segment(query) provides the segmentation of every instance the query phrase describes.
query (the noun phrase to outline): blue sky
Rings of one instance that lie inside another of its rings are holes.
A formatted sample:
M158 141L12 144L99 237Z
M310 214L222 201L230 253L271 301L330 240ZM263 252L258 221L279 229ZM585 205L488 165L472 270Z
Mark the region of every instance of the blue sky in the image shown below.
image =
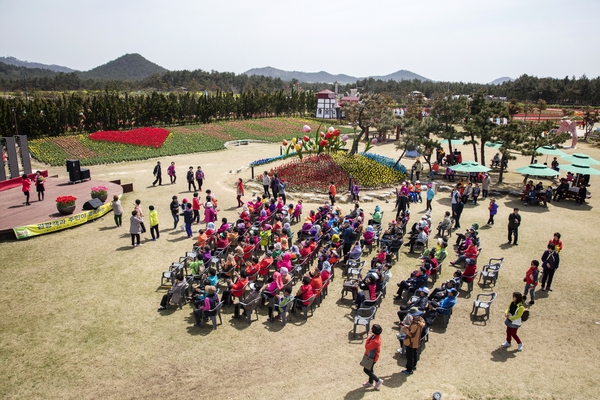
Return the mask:
M243 72L251 68L270 66L281 69L310 72L325 71L356 76L385 75L401 69L409 70L434 80L467 81L484 83L503 76L517 77L523 74L558 77L586 75L592 77L600 76L600 54L594 46L600 34L596 24L600 14L600 0L542 1L430 0L424 1L350 0L306 1L259 0L253 1L159 0L52 0L0 0L0 55L31 61L61 65L80 70L88 70L127 53L137 53L170 70L192 69Z

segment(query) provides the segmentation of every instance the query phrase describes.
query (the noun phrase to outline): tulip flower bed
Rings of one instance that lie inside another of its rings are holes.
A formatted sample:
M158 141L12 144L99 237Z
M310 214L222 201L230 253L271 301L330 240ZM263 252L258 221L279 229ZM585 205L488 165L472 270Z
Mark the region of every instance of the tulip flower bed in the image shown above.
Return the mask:
M163 128L143 127L145 128L138 128L126 131L101 131L90 134L88 138L92 140L129 144L137 146L142 146L158 148L161 147L169 135L169 131Z
M358 154L351 156L346 153L339 152L332 155L334 161L350 175L357 180L361 187L370 188L376 188L380 187L391 186L406 178L406 174L400 172L379 163L363 155Z
M407 174L406 168L403 164L399 163L396 166L396 160L392 158L373 153L364 153L359 153L359 154L387 167L392 168L401 173Z
M332 179L337 187L345 187L348 185L349 177L348 173L341 168L328 154L318 154L320 155L306 156L301 159L297 158L271 170L270 173L277 173L279 178L288 182L288 189L294 191L320 191L327 192ZM262 182L262 175L256 178Z

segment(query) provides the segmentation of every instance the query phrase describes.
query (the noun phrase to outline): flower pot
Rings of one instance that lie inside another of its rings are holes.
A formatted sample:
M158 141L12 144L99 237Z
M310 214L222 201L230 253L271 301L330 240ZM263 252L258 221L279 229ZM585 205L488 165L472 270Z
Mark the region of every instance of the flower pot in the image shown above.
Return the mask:
M103 203L107 200L108 196L108 194L101 195L97 195L93 194L92 193L91 198L96 198L103 202Z
M59 213L64 215L68 215L72 214L75 210L76 209L76 205L68 206L63 206L57 203L56 205Z

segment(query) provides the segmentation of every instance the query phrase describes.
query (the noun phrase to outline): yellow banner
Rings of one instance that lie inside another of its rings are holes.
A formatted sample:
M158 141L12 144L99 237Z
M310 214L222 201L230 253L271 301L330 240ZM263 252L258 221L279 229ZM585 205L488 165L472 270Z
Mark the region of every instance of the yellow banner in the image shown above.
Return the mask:
M87 211L57 219L53 221L13 228L17 239L21 239L40 235L53 232L83 224L89 221L99 218L113 209L111 203L106 203L94 210Z

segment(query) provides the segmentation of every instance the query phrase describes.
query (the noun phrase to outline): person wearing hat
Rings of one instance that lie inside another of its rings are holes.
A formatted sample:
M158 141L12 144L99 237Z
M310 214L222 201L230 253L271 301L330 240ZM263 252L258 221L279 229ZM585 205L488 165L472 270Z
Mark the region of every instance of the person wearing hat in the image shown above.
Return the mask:
M412 375L414 370L416 369L418 358L417 356L418 350L421 344L421 338L423 330L425 326L425 322L422 317L423 311L419 310L411 314L412 318L410 325L401 327L402 332L406 335L403 342L406 350L406 360L407 358L406 369L401 372L406 375Z
M429 289L425 286L423 286L416 291L417 296L412 298L406 305L400 306L400 310L397 313L399 321L403 321L406 316L410 311L411 309L416 308L419 310L423 311L426 307L428 303L428 299L427 297L429 293Z
M476 259L474 258L467 258L466 261L467 266L466 267L464 272L463 273L462 277L462 281L467 283L472 282L475 278L477 271Z
M415 292L419 288L426 286L427 282L427 276L424 270L421 267L421 269L413 271L408 280L404 280L397 284L399 288L395 297L394 296L394 300L401 300L404 289L410 292Z
M518 229L521 223L521 216L518 208L514 208L513 213L509 214L508 219L508 244L512 244L511 243L512 238L514 234L514 241L512 242L514 245L518 245L517 240L518 242Z
M433 289L428 297L429 301L440 301L444 298L448 296L448 290L459 287L462 275L462 272L459 270L454 271L453 278L452 278L443 283L440 287Z
M458 294L457 288L451 288L447 290L447 296L441 301L437 310L438 313L444 315L448 315L453 307L455 306L456 302L456 297Z
M259 283L254 283L252 290L244 300L243 309L244 307L243 315L246 315L246 311L248 311L252 309L251 303L257 299L261 297L261 291L262 285ZM239 302L234 305L234 318L240 318L240 307L242 307L242 303Z
M379 206L376 206L373 213L369 214L372 216L371 219L368 220L368 225L371 225L375 224L377 225L381 225L382 215L381 211Z
M219 298L216 292L215 286L207 286L205 289L207 294L204 299L203 304L197 309L192 312L196 322L194 326L197 327L201 327L204 320L213 315L214 315L215 311L211 311L217 306L219 302Z
M374 386L375 390L379 388L383 382L383 379L378 378L373 371L375 363L378 361L380 353L381 347L381 337L382 329L379 324L374 324L371 329L372 335L366 340L365 345L365 350L364 355L373 361L370 368L364 367L363 370L368 376L369 380L362 385L366 388Z

